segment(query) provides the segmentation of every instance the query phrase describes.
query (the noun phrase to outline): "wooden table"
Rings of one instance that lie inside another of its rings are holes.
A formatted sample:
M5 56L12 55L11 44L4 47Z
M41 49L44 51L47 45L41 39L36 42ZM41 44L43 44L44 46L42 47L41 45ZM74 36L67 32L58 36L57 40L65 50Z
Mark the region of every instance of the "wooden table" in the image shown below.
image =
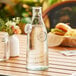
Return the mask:
M59 52L59 51L64 50L66 49L63 47L59 47L49 48L49 66L48 70L44 71L32 71L28 70L24 67L26 67L26 36L22 35L19 35L18 37L20 41L20 56L15 58L10 58L8 61L4 62L0 62L0 74L3 74L11 76L69 76L74 72L76 72L76 56L65 56L60 53ZM69 49L76 49L76 48L66 48Z

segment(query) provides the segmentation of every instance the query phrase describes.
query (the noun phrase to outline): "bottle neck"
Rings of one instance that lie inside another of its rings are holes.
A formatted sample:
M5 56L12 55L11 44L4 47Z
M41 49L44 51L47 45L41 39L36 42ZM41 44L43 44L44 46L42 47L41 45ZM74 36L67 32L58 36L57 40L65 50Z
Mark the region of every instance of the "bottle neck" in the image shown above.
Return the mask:
M41 7L33 7L33 12L31 13L33 13L32 17L41 17L42 19L42 14Z
M42 16L41 7L33 7L33 11L32 20L32 24L36 25L39 24L41 25L43 22Z

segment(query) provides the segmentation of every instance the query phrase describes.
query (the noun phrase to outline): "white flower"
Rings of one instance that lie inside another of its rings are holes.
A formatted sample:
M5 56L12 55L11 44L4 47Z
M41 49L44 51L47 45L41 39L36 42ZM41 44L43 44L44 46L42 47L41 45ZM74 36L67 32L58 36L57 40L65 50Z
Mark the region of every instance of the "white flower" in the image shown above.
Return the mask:
M15 29L19 29L19 26L15 26Z
M17 25L15 24L17 23L13 22L12 21L11 26L15 26L14 27Z
M17 17L12 19L14 20L12 21L16 22L17 25L20 21L20 17Z
M15 28L16 24L16 23L11 21L8 21L8 23L7 21L5 25L7 26L11 26L9 27L14 26Z
M7 21L5 25L8 26L10 26L12 22L13 21Z
M20 22L20 18L18 17L16 17L16 23L18 24Z
M13 18L13 22L14 21L17 19Z

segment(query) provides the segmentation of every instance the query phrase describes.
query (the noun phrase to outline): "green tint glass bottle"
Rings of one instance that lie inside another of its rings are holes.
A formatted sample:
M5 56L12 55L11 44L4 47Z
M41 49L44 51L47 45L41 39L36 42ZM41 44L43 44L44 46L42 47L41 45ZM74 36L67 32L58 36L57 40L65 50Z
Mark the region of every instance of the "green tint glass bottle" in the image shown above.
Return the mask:
M45 25L43 21L41 9L41 7L33 7L32 23L31 27L32 25L32 29L28 38L28 48L26 60L26 65L27 69L34 70L46 70L48 67L48 51L47 36L47 31Z

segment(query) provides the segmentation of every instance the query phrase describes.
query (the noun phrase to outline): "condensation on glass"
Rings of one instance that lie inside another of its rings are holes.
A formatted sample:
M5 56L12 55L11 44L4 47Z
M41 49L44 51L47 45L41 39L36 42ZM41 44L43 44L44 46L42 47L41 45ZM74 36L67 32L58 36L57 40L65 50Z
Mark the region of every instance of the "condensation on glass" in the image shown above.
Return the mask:
M32 26L31 24L32 28L31 33L27 36L29 36L27 40L28 41L27 46L28 44L27 49L27 51L26 56L27 54L26 59L26 66L28 69L35 70L44 70L48 68L48 52L47 37L47 33L45 25L42 18L41 7L33 7L33 11L32 22Z

